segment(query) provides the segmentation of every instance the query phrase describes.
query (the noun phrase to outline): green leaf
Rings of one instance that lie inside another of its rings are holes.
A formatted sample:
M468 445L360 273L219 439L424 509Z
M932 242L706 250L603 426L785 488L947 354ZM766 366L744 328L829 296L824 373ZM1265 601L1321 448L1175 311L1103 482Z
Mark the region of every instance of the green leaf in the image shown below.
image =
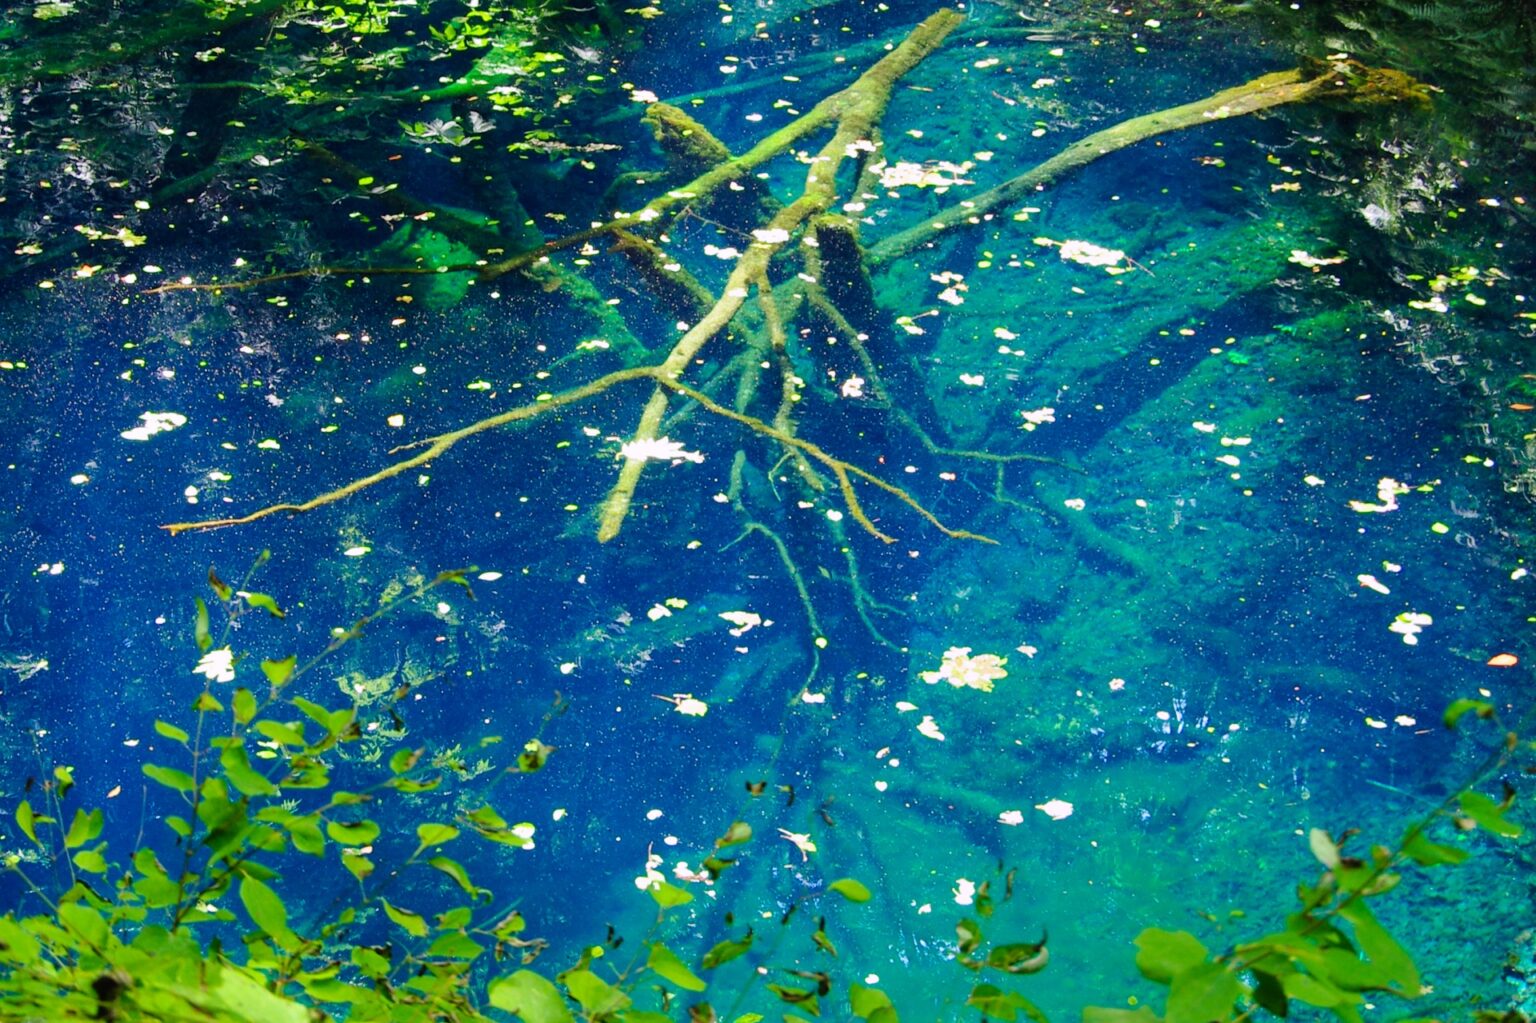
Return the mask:
M1308 834L1309 846L1315 858L1324 866L1330 869L1338 869L1341 861L1339 849L1327 832L1319 828L1311 828Z
M1504 816L1507 806L1495 803L1492 799L1474 791L1462 792L1459 798L1460 807L1463 813L1486 831L1506 837L1517 837L1523 833L1523 828L1520 824L1506 820Z
M397 775L403 774L410 770L417 764L424 753L424 749L419 748L414 750L406 749L397 750L391 757L389 763L390 770Z
M746 953L752 946L754 938L750 929L742 941L725 940L718 943L706 952L701 961L701 969L713 969L737 958Z
M876 988L852 984L849 989L850 1006L855 1016L866 1019L871 1019L875 1013L884 1010L889 1010L893 1015L888 1023L895 1023L894 1014L894 1006L886 993Z
M428 926L424 918L416 913L394 907L386 900L380 899L388 917L414 937L424 937L428 932Z
M726 833L715 841L715 846L717 850L749 841L753 835L753 831L750 825L742 821L735 821L728 828Z
M255 722L252 729L264 737L286 746L304 747L306 742L300 723L284 723L269 719L263 719Z
M1416 998L1422 990L1419 973L1410 955L1376 919L1367 905L1361 899L1341 905L1338 914L1353 925L1357 942L1372 963L1385 973L1397 995L1407 998Z
M1021 943L998 945L992 948L987 957L987 967L1011 974L1032 974L1043 970L1049 961L1046 945L1042 943Z
M1448 864L1453 865L1465 861L1470 855L1466 850L1433 842L1424 837L1423 833L1415 833L1402 845L1402 851L1420 865L1429 866Z
M1283 978L1281 983L1285 995L1289 998L1323 1008L1330 1008L1348 1002L1357 1003L1361 1001L1360 996L1347 993L1323 981L1305 974L1297 972L1289 974Z
M286 905L274 890L257 878L247 875L241 879L238 892L239 898L255 925L286 951L295 951L303 944L288 926Z
M1166 1009L1166 1023L1208 1023L1231 1020L1235 1014L1235 1002L1250 990L1219 962L1199 962L1177 973L1172 979Z
M1174 932L1155 928L1149 928L1142 931L1135 940L1138 950L1136 961L1137 968L1147 979L1169 985L1177 974L1206 960L1209 951L1195 936L1185 931Z
M1279 976L1266 970L1254 969L1252 973L1256 982L1253 995L1256 1004L1273 1015L1284 1019L1288 1014L1289 1007L1287 994Z
M92 850L82 850L74 854L72 860L77 868L88 873L98 874L105 873L108 868L108 863L100 852Z
M782 985L774 983L769 983L764 986L782 1001L800 1008L814 1016L820 1016L819 999L816 990ZM786 1014L785 1020L792 1020L797 1018Z
M297 655L291 655L280 660L264 659L261 663L261 669L273 688L278 689L285 685L292 677L297 663Z
M190 736L185 730L162 720L157 719L154 723L154 730L160 735L185 745L189 742Z
M195 598L196 611L194 625L194 636L196 645L200 653L206 653L212 646L209 623L209 613L206 605L201 597Z
M191 775L179 770L154 764L144 764L140 768L145 775L161 784L178 791L189 793L195 789L195 783Z
M607 983L588 970L572 970L563 975L563 982L590 1019L612 1013L628 1006L631 1000L624 992Z
M380 827L370 819L352 823L333 821L327 822L326 832L331 839L344 846L364 846L374 841L380 833Z
M836 892L849 901L855 903L863 903L869 901L872 895L869 889L862 883L852 878L843 878L833 882L828 886L829 890Z
M426 951L426 956L474 960L484 951L484 947L462 932L455 931L443 934L436 938Z
M550 755L555 751L555 747L544 744L538 738L528 740L524 747L524 751L517 757L516 768L520 773L535 773L544 767Z
M208 571L208 582L218 598L222 601L229 601L232 597L234 592L232 588L219 577L211 565Z
M473 884L465 868L455 860L441 856L431 858L427 861L429 865L450 877L472 898L476 899L489 894Z
M234 740L223 747L220 756L220 764L229 783L242 794L249 796L272 796L280 794L279 788L251 766L242 740Z
M255 716L257 712L257 703L252 691L242 687L237 689L233 695L232 710L235 721L242 725L248 724Z
M574 1023L574 1017L555 985L544 977L532 971L524 969L507 976L493 979L488 986L488 1000L493 1007L516 1015L525 1023Z
M646 966L659 976L682 989L697 992L705 990L708 984L690 970L675 954L662 943L657 942L650 945L650 952Z
M693 896L690 892L664 881L658 881L652 883L649 889L651 896L662 909L666 909L687 904L693 901Z
M1133 1010L1118 1008L1090 1006L1084 1008L1082 1014L1082 1023L1161 1023L1161 1018L1147 1006L1143 1005Z
M1471 711L1481 718L1490 717L1494 712L1494 707L1490 702L1464 698L1455 700L1449 705L1444 713L1443 720L1446 728L1455 728L1461 718Z
M264 593L244 591L239 591L238 595L242 597L249 606L267 611L272 617L280 619L286 618L286 613L280 608L272 597Z
M77 809L74 817L64 839L65 849L75 849L97 838L103 830L103 814L99 808L88 812Z
M57 909L57 916L60 923L92 949L105 951L110 933L107 921L95 909L78 902L61 902Z
M1027 999L1013 992L1005 992L990 984L980 984L972 989L965 1004L979 1009L986 1016L1005 1021L1014 1021L1020 1012L1039 1023L1047 1023L1046 1018L1040 1009Z
M223 706L215 696L209 690L205 690L196 697L192 706L193 710L199 712L222 712Z
M35 844L42 846L35 832L36 817L29 801L23 800L17 806L14 815L18 828Z
M419 844L417 852L429 848L444 844L457 838L460 833L459 829L451 825L436 823L419 824L416 830L418 836Z

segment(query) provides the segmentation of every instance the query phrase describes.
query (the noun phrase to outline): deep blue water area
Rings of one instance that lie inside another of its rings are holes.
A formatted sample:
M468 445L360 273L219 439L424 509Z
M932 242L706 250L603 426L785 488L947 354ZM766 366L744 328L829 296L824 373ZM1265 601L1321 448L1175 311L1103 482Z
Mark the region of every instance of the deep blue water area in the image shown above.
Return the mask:
M849 484L884 543L862 527L825 464L802 473L790 445L675 396L659 434L698 454L648 463L619 537L599 544L597 523L653 385L642 379L460 442L436 460L310 512L173 536L160 526L311 499L414 453L407 445L662 357L693 324L603 237L496 280L361 272L407 261L431 220L389 219L367 190L334 195L295 172L242 159L205 193L142 213L143 248L65 246L96 214L14 171L5 182L7 252L38 242L0 281L0 716L0 847L23 850L8 812L57 763L74 764L78 796L105 807L108 839L168 846L176 796L144 781L141 764L186 759L154 722L186 722L197 693L194 597L216 604L207 575L273 598L288 616L213 611L214 644L237 653L236 684L262 687L261 659L319 655L337 629L446 569L466 576L394 611L299 677L287 695L357 709L365 738L329 757L340 788L375 783L395 748L420 748L446 782L439 791L380 800L376 818L459 820L482 803L537 829L529 850L459 838L451 848L498 907L518 907L561 965L617 928L624 962L650 933L691 958L750 923L772 962L882 987L907 1019L958 1019L974 976L955 962L955 929L983 881L1015 893L985 925L1001 941L1050 937L1051 968L1010 982L1054 1019L1148 995L1131 942L1144 926L1190 929L1216 950L1276 929L1315 873L1309 829L1387 844L1469 776L1488 744L1440 726L1447 703L1480 694L1514 725L1530 705L1529 451L1518 439L1532 269L1527 166L1480 164L1478 141L1441 153L1449 94L1438 111L1297 107L1173 132L1104 156L875 270L851 338L792 289L806 275L798 234L767 269L789 334L775 350L756 298L686 366L685 381L730 407L744 373L760 374L745 412L882 478L936 518L861 480ZM883 122L879 156L947 183L840 178L836 206L870 247L1126 118L1178 105L1295 63L1283 31L1169 9L1085 11L978 4L949 40L895 85ZM539 241L609 217L615 177L659 168L642 94L680 105L738 155L852 81L932 10L905 3L671 7L597 60L566 43L574 72L616 78L575 102L577 128L617 148L483 157L401 141L402 113L334 147L382 179L398 154L400 189L443 207L474 209L484 169L507 175ZM1368 1018L1447 1014L1529 998L1504 966L1531 920L1530 845L1471 831L1454 840L1475 855L1455 872L1413 870L1378 911L1416 956L1435 994ZM718 299L761 220L702 204L666 227L667 255ZM799 197L823 132L751 172L781 207ZM719 971L708 996L720 1011L781 1013L751 978L749 957ZM285 867L310 914L357 890L334 861ZM646 857L699 898L653 933ZM736 818L758 834L717 882L687 881ZM235 280L309 265L345 268L238 290L145 292L164 281ZM403 873L388 898L428 914L446 902L440 878ZM781 926L791 904L845 876L875 892L866 906L814 901ZM922 678L969 659L1006 661L990 690ZM1370 176L1391 145L1423 156L1419 185ZM540 774L503 771L533 735L556 749ZM1401 191L1403 228L1374 224L1375 185ZM836 960L809 945L811 921L831 909ZM380 863L411 854L410 829L378 841ZM134 440L142 415L169 411L181 424ZM40 884L67 884L65 865L34 862ZM1078 242L1114 256L1106 265L1067 257ZM6 878L6 909L32 898ZM785 374L801 389L780 409Z

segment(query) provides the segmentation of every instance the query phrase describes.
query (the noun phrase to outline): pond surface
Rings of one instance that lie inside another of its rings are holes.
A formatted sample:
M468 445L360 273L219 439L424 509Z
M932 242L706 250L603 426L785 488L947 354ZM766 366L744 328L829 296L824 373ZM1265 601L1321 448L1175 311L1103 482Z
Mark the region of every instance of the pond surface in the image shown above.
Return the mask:
M481 805L534 828L531 848L458 838L451 849L500 908L520 909L552 975L606 935L662 938L686 960L753 925L755 951L712 972L707 997L726 1019L786 1009L751 973L792 986L794 968L883 989L907 1019L956 1019L978 977L956 963L956 925L990 895L989 940L1050 943L1050 968L1028 977L989 976L1059 1019L1157 994L1136 972L1134 938L1145 926L1190 930L1216 951L1276 930L1317 871L1309 830L1384 844L1470 779L1492 736L1440 724L1453 699L1488 699L1514 728L1530 701L1531 271L1529 124L1499 118L1524 87L1518 53L1471 85L1449 17L1423 21L1420 50L1397 46L1415 15L1394 8L1370 31L1259 10L975 6L952 26L915 3L610 10L525 31L519 74L496 78L437 33L459 7L390 12L377 33L325 25L319 4L156 45L124 62L57 64L60 41L105 48L87 5L47 4L4 25L4 301L0 308L0 678L6 811L58 762L74 765L77 797L105 807L108 839L159 843L177 795L145 781L140 765L187 758L154 722L187 722L198 693L266 688L261 659L312 661L341 628L449 569L464 575L396 608L292 680L284 694L357 711L362 737L326 755L345 787L376 783L396 749L420 749L442 785L380 802L372 817L412 822L379 853L409 855L416 820L464 820ZM1434 989L1419 1003L1380 997L1393 1018L1533 1004L1514 961L1530 957L1530 845L1472 831L1448 839L1474 855L1456 870L1416 870L1378 904ZM1300 80L1391 63L1436 87L1428 103L1300 99L1249 117L1213 101L1203 123L1132 135L988 206L987 192L1106 129L1295 67L1298 54L1327 61ZM357 887L331 857L288 867L295 903L319 907ZM345 497L334 490L423 452L421 442L510 410L517 414ZM210 647L235 654L234 682L197 675L196 597L212 605ZM438 878L404 876L390 898L428 915L451 903ZM698 896L654 930L647 869ZM757 833L716 880L699 871L733 820ZM749 155L846 89L833 121ZM538 775L505 773L531 736L555 749ZM209 570L237 590L270 596L287 618L217 596ZM812 897L843 876L869 886L867 904ZM686 392L628 371L669 356ZM874 100L869 68L898 59L929 36ZM165 530L335 496L216 529ZM40 883L68 884L63 867L27 853ZM747 159L699 185L728 151ZM836 958L812 943L821 916ZM6 907L38 908L12 883Z

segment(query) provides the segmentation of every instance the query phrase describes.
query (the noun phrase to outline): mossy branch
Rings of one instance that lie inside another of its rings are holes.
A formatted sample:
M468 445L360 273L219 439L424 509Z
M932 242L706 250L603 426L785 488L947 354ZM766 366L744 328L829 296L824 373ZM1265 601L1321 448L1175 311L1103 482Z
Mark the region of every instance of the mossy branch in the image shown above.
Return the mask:
M785 240L811 218L827 211L836 199L836 172L857 141L867 139L884 112L893 84L931 53L963 18L958 12L943 9L926 19L898 46L846 88L821 101L808 113L765 139L746 154L712 168L683 189L667 193L647 206L652 220L674 197L704 194L747 169L737 164L756 165L808 132L831 122L837 125L832 137L812 160L802 195L771 218L736 264L714 306L680 338L663 365L667 387L685 369L705 343L722 330L737 314L752 284L765 276L769 261L780 248ZM602 509L597 536L600 543L616 538L627 515L645 463L627 459ZM666 392L658 388L645 407L633 438L640 442L655 440L667 407ZM852 493L844 472L839 478L847 498ZM888 539L868 525L875 534Z
M1017 176L949 208L918 225L883 240L868 251L869 266L877 267L932 241L941 232L966 223L978 223L987 212L1018 201L1058 177L1110 153L1158 135L1259 112L1288 104L1334 99L1370 105L1392 102L1427 103L1426 87L1404 74L1388 69L1370 68L1353 61L1339 61L1313 68L1272 73L1187 104L1128 119L1079 140L1052 157Z
M857 478L894 496L947 536L989 543L998 542L983 535L949 527L904 489L830 453L814 443L793 436L757 418L722 406L704 393L673 379L663 366L645 366L616 371L579 386L481 420L459 429L395 448L391 453L420 448L419 453L304 502L273 504L243 516L165 524L160 527L173 535L247 524L278 513L299 514L332 504L437 459L465 438L513 423L533 419L550 411L592 398L619 384L637 379L653 379L662 390L683 394L709 413L739 424L802 453L826 466L838 481L847 511L869 534L889 544L895 539L877 528L865 512L852 484ZM637 463L635 459L625 459L626 466Z

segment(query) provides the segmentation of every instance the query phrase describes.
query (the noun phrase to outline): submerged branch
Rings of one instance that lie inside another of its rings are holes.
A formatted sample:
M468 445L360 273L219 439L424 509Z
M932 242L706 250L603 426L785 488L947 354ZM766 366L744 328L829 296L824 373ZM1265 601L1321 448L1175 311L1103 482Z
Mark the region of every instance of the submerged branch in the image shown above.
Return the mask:
M837 479L849 514L871 535L889 544L895 539L878 529L864 511L851 481L857 478L892 495L949 537L991 543L998 542L983 535L949 527L904 489L830 453L814 443L793 436L757 418L722 406L704 393L673 379L664 366L637 367L616 371L534 403L511 409L449 432L398 447L391 453L420 448L421 452L304 502L273 504L243 516L166 524L159 527L173 534L247 524L280 512L297 514L335 503L373 486L431 462L468 437L512 423L533 419L551 410L593 398L618 384L639 379L655 380L659 389L685 395L710 414L733 421L823 463ZM626 467L640 460L626 457Z
M1389 69L1370 68L1353 61L1336 61L1311 71L1295 70L1273 73L1187 104L1132 118L1090 135L1012 179L972 197L907 230L887 238L868 251L868 262L873 269L930 242L940 233L957 225L978 223L987 212L1019 200L1058 177L1110 153L1155 136L1290 104L1325 99L1341 99L1357 103L1428 102L1425 88L1409 76Z
M832 137L812 160L802 195L779 211L754 235L757 239L739 259L714 306L681 337L662 366L666 388L685 369L705 343L721 331L736 316L752 284L764 276L769 262L791 235L813 217L827 211L836 199L836 177L839 166L855 150L854 143L867 140L885 111L893 84L930 54L963 18L958 12L944 9L927 18L898 46L846 88L821 101L809 112L765 139L746 154L710 169L683 190L676 190L652 202L635 220L649 210L653 220L667 200L704 194L784 148L803 135L830 122L837 124ZM645 463L627 459L603 507L597 537L600 543L616 538L627 515ZM636 442L656 440L668 404L665 390L658 388L646 405L634 435ZM845 470L836 471L846 499L853 497ZM888 538L861 519L869 530L889 542Z

